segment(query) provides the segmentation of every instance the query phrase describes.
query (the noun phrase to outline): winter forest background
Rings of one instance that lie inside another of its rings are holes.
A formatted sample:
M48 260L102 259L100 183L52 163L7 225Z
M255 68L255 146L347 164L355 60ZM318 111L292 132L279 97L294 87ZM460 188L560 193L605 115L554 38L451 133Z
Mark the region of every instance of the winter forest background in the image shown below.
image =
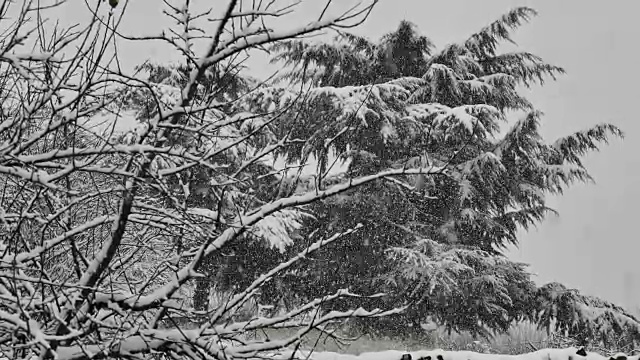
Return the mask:
M635 311L559 282L535 282L528 265L504 255L521 241L522 235L557 215L548 200L585 183L595 188L586 158L604 145L622 143L625 134L612 118L549 138L541 132L545 116L528 96L531 90L570 76L560 64L552 63L514 42L517 32L537 19L534 7L508 7L455 43L436 44L411 20L388 24L381 37L362 36L357 30L383 2L307 2L231 0L213 7L192 1L158 3L168 26L139 26L130 31L129 1L82 1L4 1L0 7L0 100L0 351L6 358L63 358L258 358L286 348L313 348L355 352L377 348L469 347L481 351L523 352L546 346L582 345L602 351L632 351L640 339L640 321ZM124 48L159 43L163 52L133 65ZM250 68L268 60L267 70ZM577 261L575 266L588 268L596 265Z

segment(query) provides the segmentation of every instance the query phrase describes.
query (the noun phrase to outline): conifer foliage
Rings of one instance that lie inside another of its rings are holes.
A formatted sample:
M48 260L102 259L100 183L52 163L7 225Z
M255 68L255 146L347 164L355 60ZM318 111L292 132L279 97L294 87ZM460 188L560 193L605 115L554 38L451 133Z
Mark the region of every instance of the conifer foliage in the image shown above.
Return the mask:
M296 115L285 118L282 126L291 137L308 140L282 152L289 162L304 161L313 155L318 161L313 185L321 190L323 179L332 177L334 164L344 162L347 175L360 175L389 168L410 168L434 165L445 167L443 174L383 178L345 194L313 205L315 220L308 223L313 232L327 233L362 223L367 226L356 237L316 253L311 262L289 279L294 296L312 297L319 289L349 287L357 291L384 289L388 296L370 301L377 306L412 304L409 311L388 324L387 328L415 328L429 315L451 330L467 330L483 336L494 330L505 330L514 319L530 319L549 327L549 317L559 320L557 327L573 331L583 331L572 318L560 314L550 287L536 289L523 264L514 263L500 254L507 245L518 243L517 232L541 222L552 210L546 205L545 196L560 193L573 183L593 181L581 159L611 137L624 136L615 125L603 124L548 142L539 134L542 115L518 90L523 86L541 85L565 71L528 52L498 53L499 44L512 41L510 33L537 14L533 9L523 7L514 9L460 43L448 45L439 51L407 20L377 42L349 33L339 33L331 43L315 43L304 40L288 40L272 46L273 60L288 69L279 78L279 85L259 89L257 97L271 99L274 109L281 108L292 86L310 86ZM580 317L603 337L623 330L610 322ZM562 309L573 313L580 307L593 307L597 300L582 297ZM637 320L624 314L624 318L637 329ZM619 308L611 308L609 314L623 314Z

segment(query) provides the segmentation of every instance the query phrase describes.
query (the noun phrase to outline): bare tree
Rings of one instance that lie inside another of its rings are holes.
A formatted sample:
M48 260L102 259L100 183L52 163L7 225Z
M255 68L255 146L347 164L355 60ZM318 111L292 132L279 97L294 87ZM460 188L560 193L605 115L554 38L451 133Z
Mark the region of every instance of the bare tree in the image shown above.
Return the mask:
M273 227L286 229L287 217L304 216L303 206L379 178L405 174L440 173L441 167L389 170L306 192L295 192L266 199L255 194L282 172L265 165L264 158L298 139L290 139L285 132L270 131L283 112L239 113L235 105L243 96L224 97L228 83L213 75L208 86L202 85L213 68L216 74L235 74L242 55L263 45L328 29L355 26L365 19L375 2L359 5L330 18L331 0L314 20L301 27L276 29L277 19L296 10L297 4L280 6L275 2L229 0L219 17L213 9L194 14L189 0L178 6L165 3L167 15L176 20L177 26L152 36L123 34L118 28L128 3L122 2L112 9L101 1L85 2L92 15L86 23L63 28L47 15L65 5L64 1L4 1L0 7L2 32L0 44L2 116L0 126L0 349L5 358L31 357L68 359L103 358L137 358L161 354L175 358L249 358L297 344L303 335L334 321L351 317L375 317L395 313L403 309L373 310L356 309L342 312L317 313L320 304L345 296L358 296L345 290L316 299L283 315L237 322L230 316L258 292L261 285L320 247L350 235L356 228L325 239L308 239L310 245L301 253L267 271L222 304L195 310L189 295L203 262L241 237L262 232L278 237ZM156 81L141 75L151 68L140 67L129 74L120 68L118 45L122 41L169 43L185 57L180 81ZM300 330L294 336L278 341L247 340L242 334L257 329L296 325ZM140 121L134 130L118 137L115 120L131 113ZM198 318L191 326L177 326L174 317ZM247 128L242 125L260 117L262 125ZM204 44L203 54L196 54L193 44ZM192 199L209 199L203 206ZM214 27L207 31L198 21Z

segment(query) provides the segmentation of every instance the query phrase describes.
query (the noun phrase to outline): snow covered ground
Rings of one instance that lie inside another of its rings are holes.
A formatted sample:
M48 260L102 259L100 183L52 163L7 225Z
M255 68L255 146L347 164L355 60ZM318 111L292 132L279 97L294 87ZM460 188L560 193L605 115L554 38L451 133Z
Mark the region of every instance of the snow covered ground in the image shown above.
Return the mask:
M358 355L343 354L332 352L315 352L311 353L303 350L298 351L295 358L304 359L308 357L311 360L640 360L638 355L628 356L622 353L607 357L597 353L587 352L580 348L572 348L561 349L542 349L534 352L518 355L489 354L479 353L468 351L447 351L439 349L414 351L410 352L394 350L362 353ZM278 360L291 359L292 351L286 351L272 358Z

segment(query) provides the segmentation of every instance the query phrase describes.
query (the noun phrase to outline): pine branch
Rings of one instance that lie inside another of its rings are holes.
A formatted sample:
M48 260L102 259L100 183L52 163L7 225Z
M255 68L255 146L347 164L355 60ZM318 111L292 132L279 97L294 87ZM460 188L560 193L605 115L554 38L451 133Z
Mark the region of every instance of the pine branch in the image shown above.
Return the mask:
M527 7L519 7L513 9L499 19L484 28L479 32L474 34L465 41L464 46L472 52L477 58L482 59L495 56L495 52L499 42L505 40L509 42L514 43L510 36L510 31L516 29L524 23L529 21L533 16L538 15L536 11Z
M624 138L624 133L616 126L609 124L599 124L590 129L577 132L571 135L560 138L553 143L553 147L561 153L563 159L568 162L583 167L583 165L580 159L583 156L589 151L599 151L598 143L603 143L608 144L609 136Z

